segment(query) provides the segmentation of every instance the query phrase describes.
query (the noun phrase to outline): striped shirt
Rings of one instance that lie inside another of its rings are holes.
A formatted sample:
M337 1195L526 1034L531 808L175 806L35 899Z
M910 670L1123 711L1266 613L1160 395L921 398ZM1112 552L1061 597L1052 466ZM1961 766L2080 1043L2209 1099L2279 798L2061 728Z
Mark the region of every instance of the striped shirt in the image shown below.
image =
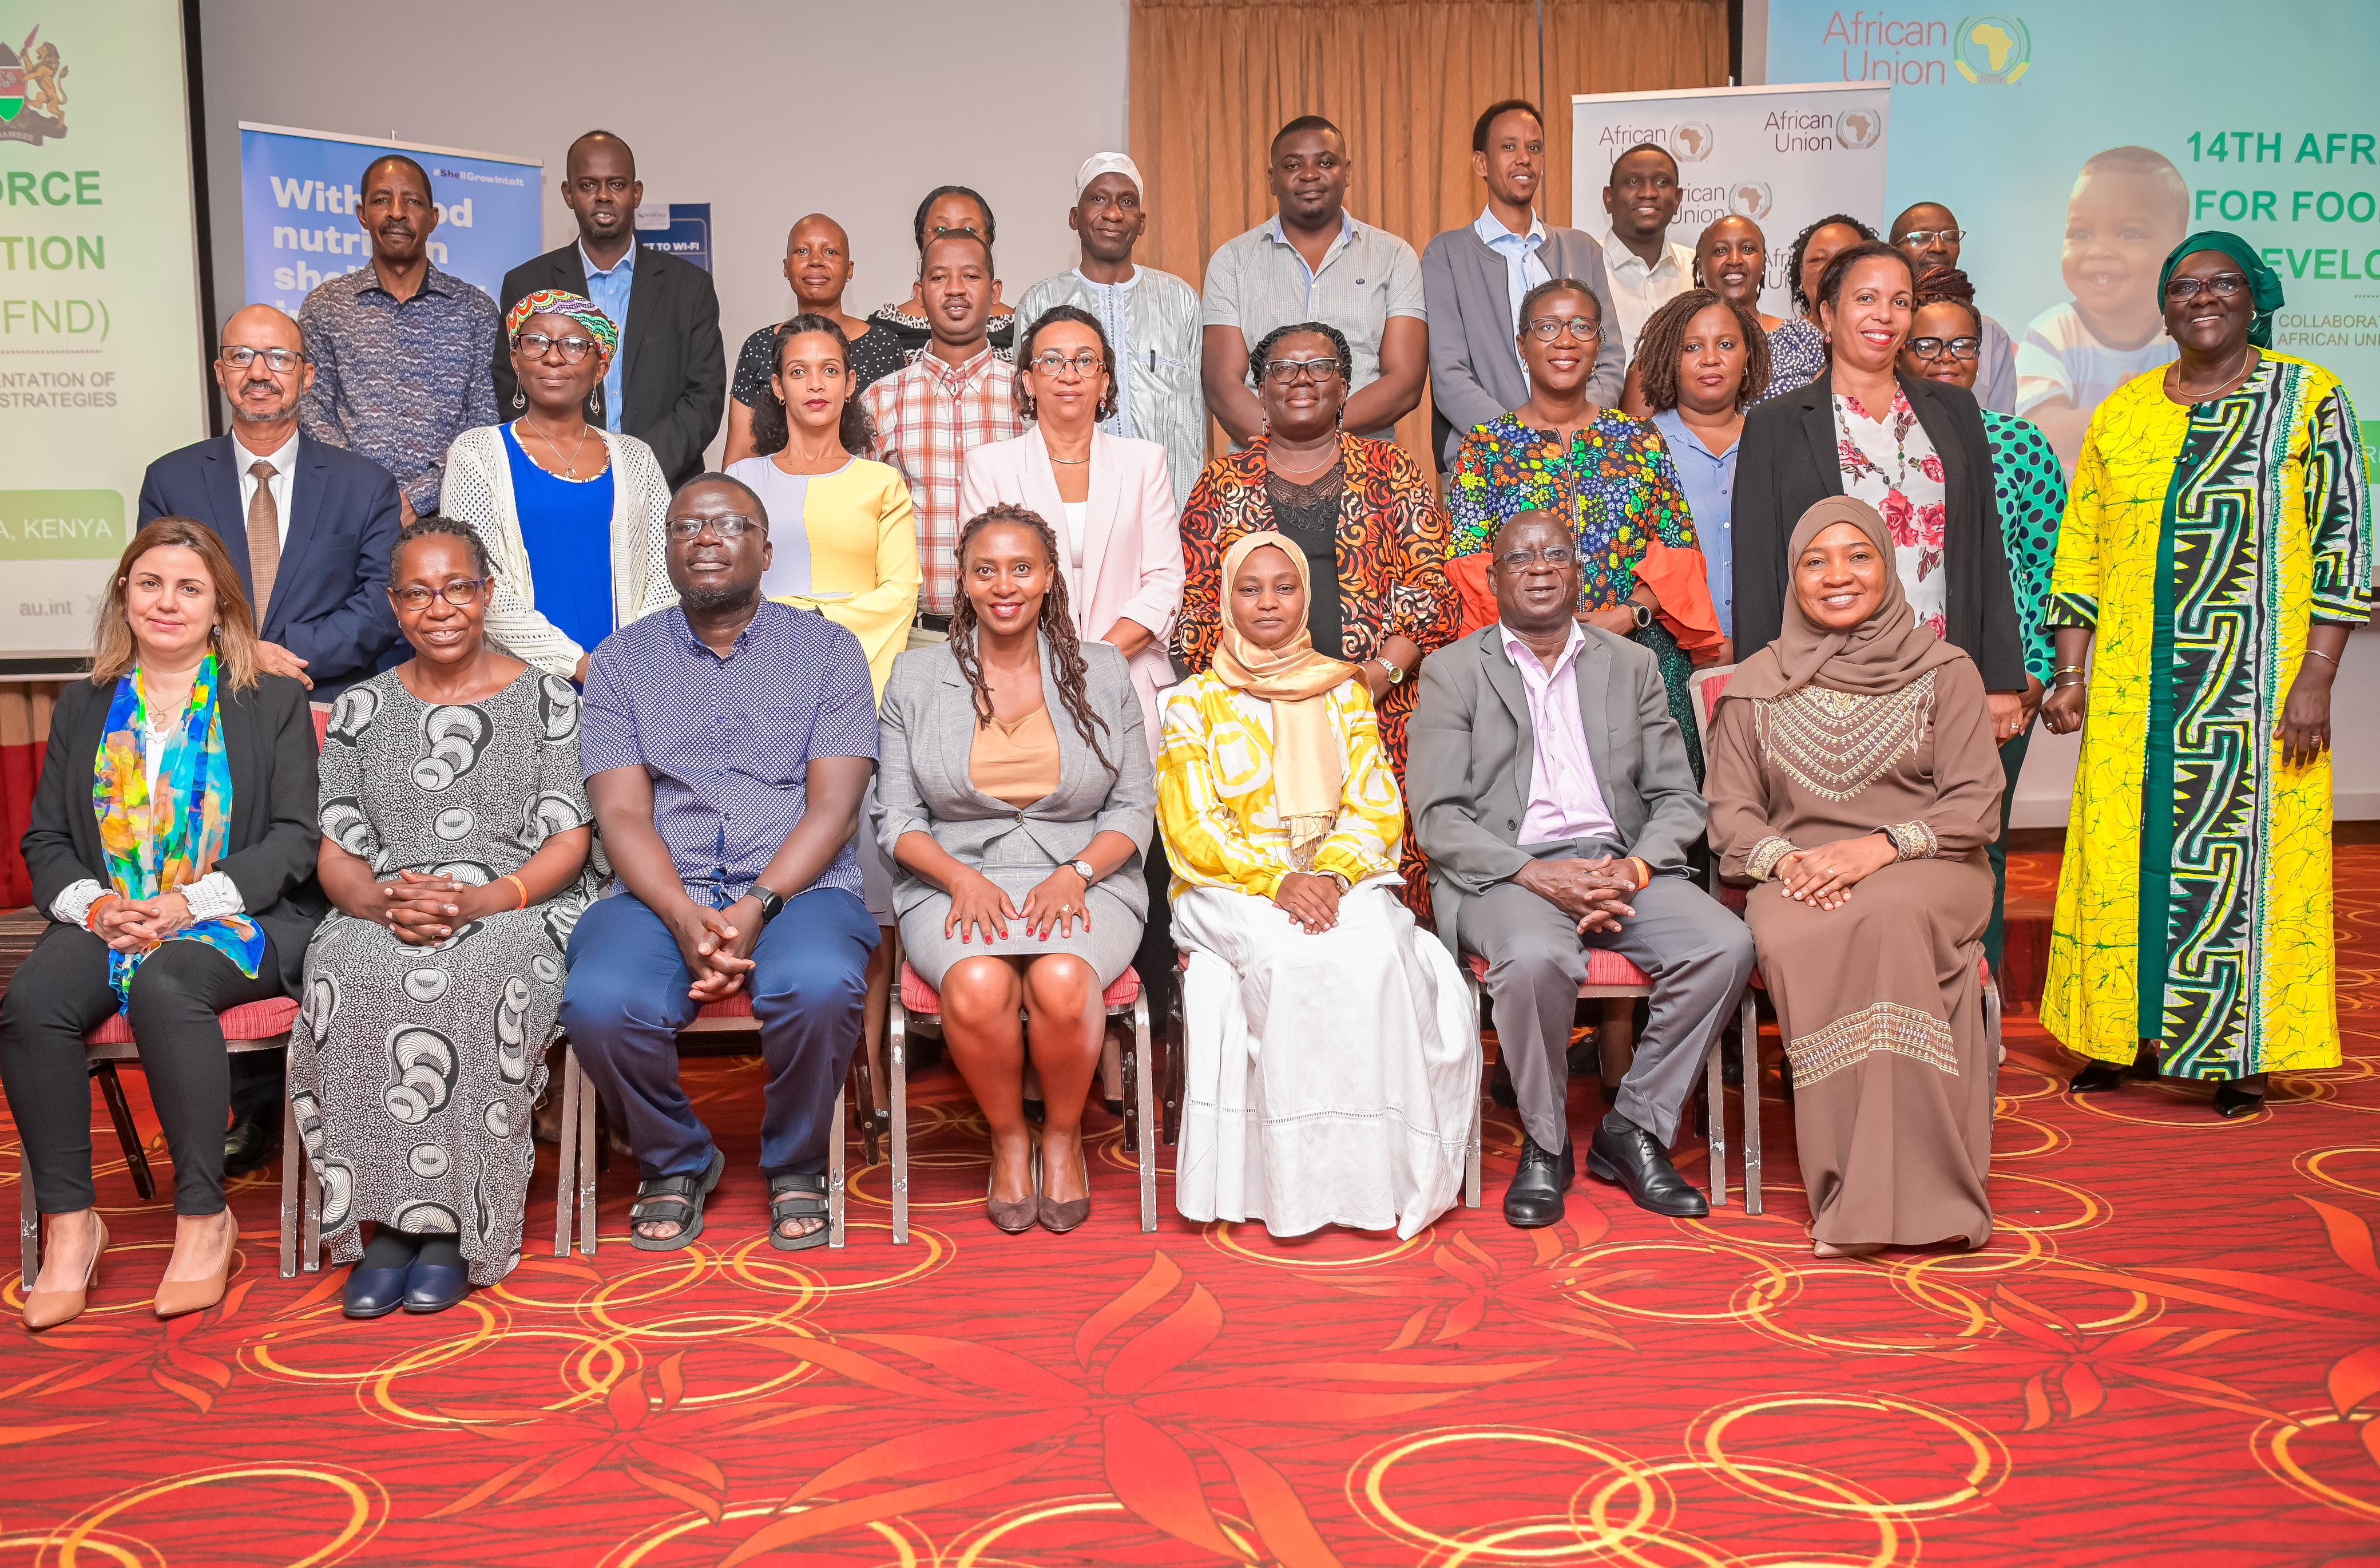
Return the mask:
M431 265L414 297L400 303L382 286L375 265L369 262L355 272L325 279L302 302L298 321L317 377L299 408L303 434L372 460L392 474L418 514L437 508L447 449L463 431L499 423L492 368L502 320L494 301L471 284Z
M963 365L952 366L929 350L897 372L868 385L864 395L878 435L872 457L898 468L912 491L922 580L920 609L946 616L953 608L958 577L954 553L963 518L959 516L964 460L974 448L1020 435L1025 428L1014 406L1014 366L997 358L989 345Z
M806 814L808 763L819 757L878 757L879 727L868 668L855 636L818 614L765 601L724 659L695 636L682 609L674 607L615 631L594 650L586 685L581 734L582 769L588 777L622 767L643 766L652 778L655 823L691 898L710 907L724 907L748 892ZM858 863L847 843L812 885L862 893Z

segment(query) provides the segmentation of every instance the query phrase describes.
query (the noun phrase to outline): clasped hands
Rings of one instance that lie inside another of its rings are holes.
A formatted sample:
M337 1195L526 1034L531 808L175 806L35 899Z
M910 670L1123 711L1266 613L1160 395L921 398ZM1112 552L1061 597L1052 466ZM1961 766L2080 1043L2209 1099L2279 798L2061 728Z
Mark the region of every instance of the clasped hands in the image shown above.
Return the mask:
M1628 901L1638 890L1637 879L1628 861L1608 855L1591 858L1531 860L1512 879L1520 886L1551 903L1575 920L1578 934L1620 931L1622 920L1633 917L1635 911Z
M449 939L459 926L516 906L515 885L503 881L479 887L452 878L402 869L392 880L374 881L367 907L350 912L383 926L401 942L416 946L433 946Z
M1827 911L1840 907L1851 899L1852 886L1900 857L1897 845L1880 832L1788 854L1779 862L1775 876L1786 896Z
M108 895L93 908L89 917L89 928L115 951L128 953L146 951L194 922L188 901L179 891L169 891L151 899L135 899L120 894Z
M1007 938L1009 921L1021 921L1027 933L1045 941L1054 932L1069 938L1077 920L1086 933L1091 927L1087 905L1088 883L1069 866L1059 866L1027 893L1021 911L1002 887L981 873L970 871L954 881L951 890L951 908L945 922L945 936L958 935L963 943L970 943L978 931L988 942Z

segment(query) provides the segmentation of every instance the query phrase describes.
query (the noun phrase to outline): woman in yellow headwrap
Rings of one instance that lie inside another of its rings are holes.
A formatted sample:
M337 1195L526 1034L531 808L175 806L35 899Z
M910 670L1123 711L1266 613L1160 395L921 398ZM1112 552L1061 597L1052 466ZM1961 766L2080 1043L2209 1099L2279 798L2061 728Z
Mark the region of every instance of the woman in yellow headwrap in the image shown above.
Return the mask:
M1235 541L1221 561L1222 622L1211 667L1173 688L1164 703L1158 822L1173 869L1173 939L1190 954L1184 991L1186 1093L1177 1165L1176 1207L1194 1221L1261 1219L1274 1234L1299 1234L1330 1223L1415 1234L1457 1199L1480 1079L1476 1022L1451 959L1395 895L1405 812L1368 691L1354 666L1315 651L1306 624L1306 556L1284 535L1264 530Z

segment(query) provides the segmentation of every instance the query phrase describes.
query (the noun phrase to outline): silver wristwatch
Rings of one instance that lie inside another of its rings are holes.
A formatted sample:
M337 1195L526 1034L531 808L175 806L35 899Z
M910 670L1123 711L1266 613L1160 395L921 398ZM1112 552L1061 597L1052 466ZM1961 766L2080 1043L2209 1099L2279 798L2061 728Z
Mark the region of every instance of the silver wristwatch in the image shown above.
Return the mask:
M1075 859L1066 863L1067 867L1080 876L1087 887L1096 883L1099 878L1093 867L1087 860Z

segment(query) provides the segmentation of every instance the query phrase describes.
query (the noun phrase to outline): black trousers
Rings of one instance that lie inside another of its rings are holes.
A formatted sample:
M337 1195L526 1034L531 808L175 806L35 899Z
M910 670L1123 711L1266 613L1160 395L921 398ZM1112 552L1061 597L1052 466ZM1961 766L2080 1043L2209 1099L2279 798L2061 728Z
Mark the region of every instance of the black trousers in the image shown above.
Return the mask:
M25 1167L42 1213L69 1212L93 1207L91 1098L82 1037L115 1011L105 943L86 930L54 922L11 979L0 1010L0 1077L22 1145ZM268 937L257 979L247 978L229 959L199 941L168 941L140 966L130 987L130 1023L175 1166L176 1212L196 1217L224 1210L224 1143L230 1092L229 1059L217 1014L232 1006L283 994L278 964Z

